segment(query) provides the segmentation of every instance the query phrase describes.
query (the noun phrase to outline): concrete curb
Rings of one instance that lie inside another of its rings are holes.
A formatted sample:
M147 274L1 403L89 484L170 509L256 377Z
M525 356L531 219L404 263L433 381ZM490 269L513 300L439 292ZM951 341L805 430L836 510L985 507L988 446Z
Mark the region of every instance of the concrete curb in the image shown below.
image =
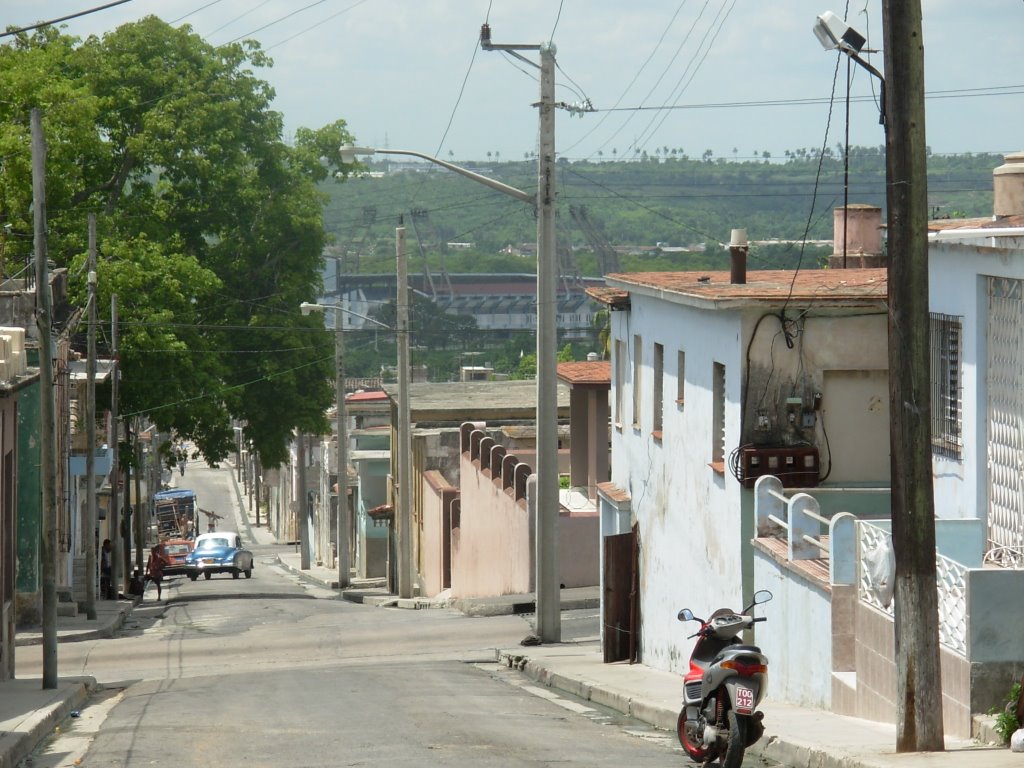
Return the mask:
M64 697L35 710L23 722L27 728L0 733L0 768L14 768L37 748L45 739L49 737L70 712L81 708L96 687L96 681L93 677L72 678L73 685L69 691L63 692L59 689L53 692L55 697L64 692Z
M119 611L110 623L98 626L94 629L88 629L69 631L62 635L58 633L57 642L62 643L79 642L91 640L111 638L121 628L139 602L137 598L128 609ZM43 638L41 632L15 633L15 647L35 646L43 644Z

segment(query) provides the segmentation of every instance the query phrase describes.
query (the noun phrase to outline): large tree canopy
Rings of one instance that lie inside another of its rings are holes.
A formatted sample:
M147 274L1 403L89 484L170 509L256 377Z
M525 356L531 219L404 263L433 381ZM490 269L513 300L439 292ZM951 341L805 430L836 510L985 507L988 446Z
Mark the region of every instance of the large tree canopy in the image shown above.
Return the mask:
M319 293L324 242L323 199L315 185L328 177L348 175L336 148L352 139L341 120L318 130L300 129L293 147L283 142L281 116L269 108L274 91L252 71L272 64L253 41L213 47L186 27L174 28L153 16L83 41L47 28L0 48L0 224L11 226L4 259L9 264L31 258L32 234L29 111L41 108L48 149L47 170L48 244L51 260L69 268L72 294L84 307L87 214L98 214L100 313L109 315L111 293L118 296L122 378L120 412L142 418L193 441L210 462L222 459L233 447L232 416L242 420L266 467L282 463L293 430L326 431L325 409L332 401L333 346L321 316L302 317L297 307Z

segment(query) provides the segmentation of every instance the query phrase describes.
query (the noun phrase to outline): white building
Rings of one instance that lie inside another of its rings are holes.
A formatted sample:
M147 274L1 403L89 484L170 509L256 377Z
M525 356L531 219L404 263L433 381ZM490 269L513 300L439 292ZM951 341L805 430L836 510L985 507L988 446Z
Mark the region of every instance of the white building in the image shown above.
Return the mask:
M886 271L875 268L750 272L743 283L731 281L729 272L639 273L608 275L608 288L590 292L612 310L612 477L601 489L602 537L626 533L636 523L639 570L639 658L647 665L675 671L685 670L692 642L673 617L684 606L705 615L722 606L741 608L756 589L775 585L753 583L753 482L759 474L778 474L788 486L888 486L889 446Z

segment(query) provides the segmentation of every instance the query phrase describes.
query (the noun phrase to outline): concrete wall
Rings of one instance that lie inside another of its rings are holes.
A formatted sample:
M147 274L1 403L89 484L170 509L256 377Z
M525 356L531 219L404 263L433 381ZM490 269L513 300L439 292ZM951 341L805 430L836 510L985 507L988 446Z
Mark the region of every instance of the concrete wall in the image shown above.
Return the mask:
M827 584L807 577L764 548L754 547L754 579L759 588L771 590L775 599L756 608L756 615L768 618L767 622L756 625L754 641L769 658L769 696L773 699L812 708L831 709L832 684L830 675L824 672L832 669L832 621L831 592Z
M480 472L467 453L463 455L460 477L460 493L461 509L458 528L452 535L452 597L470 597L525 593L533 591L533 522L527 510L525 497L517 499L504 490L500 482L495 482L489 472Z
M599 524L599 514L596 510L578 511L570 511L562 508L560 512L558 535L559 539L559 561L560 583L568 588L599 585L600 581Z
M446 588L446 562L450 564L451 520L450 502L458 495L458 489L448 484L438 471L429 471L422 476L421 500L420 540L418 571L420 576L422 595L428 597L436 596Z

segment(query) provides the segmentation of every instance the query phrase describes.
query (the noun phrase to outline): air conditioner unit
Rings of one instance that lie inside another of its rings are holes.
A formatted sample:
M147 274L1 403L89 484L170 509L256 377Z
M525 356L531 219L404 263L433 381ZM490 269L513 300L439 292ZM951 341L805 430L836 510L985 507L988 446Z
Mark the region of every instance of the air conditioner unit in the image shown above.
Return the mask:
M814 487L818 485L820 465L818 448L813 446L766 447L741 447L739 459L739 478L745 487L752 488L758 478L764 475L775 475L786 488L801 487Z

